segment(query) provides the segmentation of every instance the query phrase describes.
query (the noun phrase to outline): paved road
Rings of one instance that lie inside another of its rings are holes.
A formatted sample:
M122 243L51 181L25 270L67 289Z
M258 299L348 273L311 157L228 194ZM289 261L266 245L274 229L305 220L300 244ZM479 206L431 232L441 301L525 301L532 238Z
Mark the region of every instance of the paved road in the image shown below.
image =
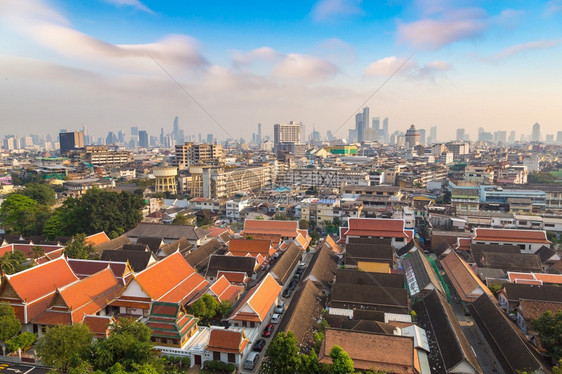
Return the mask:
M465 311L458 301L451 301L451 306L468 341L471 346L484 373L491 373L506 374L497 360L491 348L481 332L478 326L472 317L465 315Z
M16 364L4 362L0 360L0 374L46 374L50 371L49 369L37 367L32 365L22 364Z

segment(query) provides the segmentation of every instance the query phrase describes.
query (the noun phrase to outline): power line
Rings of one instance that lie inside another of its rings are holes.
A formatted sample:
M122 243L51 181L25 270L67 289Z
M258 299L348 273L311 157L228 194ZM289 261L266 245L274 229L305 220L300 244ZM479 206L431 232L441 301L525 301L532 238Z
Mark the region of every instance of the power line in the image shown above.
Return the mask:
M413 53L405 60L395 70L387 79L383 81L375 91L349 116L333 133L334 136L353 116L365 105L365 104L371 100L373 96L377 94L399 71L405 66L407 62L414 57L415 53Z
M173 77L171 73L170 73L146 50L147 55L170 77L196 104L223 130L230 138L235 139L220 123L194 96L177 80Z

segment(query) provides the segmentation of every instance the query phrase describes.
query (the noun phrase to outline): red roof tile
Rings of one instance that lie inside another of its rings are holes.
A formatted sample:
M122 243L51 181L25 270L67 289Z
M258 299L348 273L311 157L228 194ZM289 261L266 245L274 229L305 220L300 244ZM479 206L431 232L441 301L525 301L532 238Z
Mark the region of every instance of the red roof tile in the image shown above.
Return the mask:
M275 249L271 245L271 240L255 239L230 239L228 250L234 255L244 256L248 253L254 256L260 254L266 257L272 256L275 252Z
M552 244L547 238L545 231L537 230L521 230L499 229L475 228L475 236L474 241L485 241L527 243L535 243Z
M86 244L90 244L94 246L110 241L110 239L102 230L102 232L91 235L86 237L85 240Z
M364 218L350 218L349 221L348 230L344 232L344 236L364 236L381 237L408 238L408 234L404 231L404 220L400 219Z
M294 221L267 220L246 220L245 223L244 230L241 232L243 235L248 234L277 234L283 237L287 237L294 238L298 235L298 222Z
M231 319L238 320L256 321L263 322L276 300L282 288L269 273L265 278L256 286L249 291L233 313Z
M55 260L50 261L15 274L7 276L8 281L20 298L28 303L54 292L58 288L64 287L78 279L72 271L64 257L61 257Z
M239 331L218 329L212 329L210 333L209 344L208 342L207 350L220 352L235 353L242 354L247 345L249 341L245 337L243 333Z

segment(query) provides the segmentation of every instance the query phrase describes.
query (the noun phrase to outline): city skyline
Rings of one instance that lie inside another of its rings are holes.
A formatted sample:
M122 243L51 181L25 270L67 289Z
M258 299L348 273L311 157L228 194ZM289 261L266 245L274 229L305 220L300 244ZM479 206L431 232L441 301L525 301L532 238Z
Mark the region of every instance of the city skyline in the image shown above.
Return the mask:
M437 126L439 140L455 139L456 128L464 128L472 140L476 140L478 126L491 133L508 130L527 135L536 121L541 125L541 134L556 136L562 111L558 103L561 76L555 64L561 52L561 1L495 3L451 1L388 2L384 5L341 0L323 0L313 3L263 4L242 9L233 4L220 2L193 5L113 0L76 4L57 1L25 0L0 4L0 47L3 88L1 135L57 134L60 127L78 131L86 125L92 134L105 137L108 132L136 127L156 136L163 127L169 132L176 115L185 134L213 133L218 140L233 135L249 139L261 122L264 136L272 136L274 123L301 122L323 134L330 130L337 138L347 138L347 130L355 128L355 110L369 105L371 117L390 118L389 132L406 131L413 122L418 130ZM365 101L399 66L400 70L371 100ZM179 82L197 101L190 99L167 73ZM217 121L212 120L196 103L200 103Z

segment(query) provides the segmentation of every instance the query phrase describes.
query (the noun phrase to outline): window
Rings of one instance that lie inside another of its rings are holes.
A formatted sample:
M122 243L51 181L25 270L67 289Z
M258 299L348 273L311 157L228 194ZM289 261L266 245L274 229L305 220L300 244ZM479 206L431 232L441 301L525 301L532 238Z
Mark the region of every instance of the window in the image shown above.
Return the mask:
M235 363L235 354L231 353L228 353L228 362L231 363Z
M221 359L221 353L219 352L213 352L213 360L218 361L216 360L220 361Z

